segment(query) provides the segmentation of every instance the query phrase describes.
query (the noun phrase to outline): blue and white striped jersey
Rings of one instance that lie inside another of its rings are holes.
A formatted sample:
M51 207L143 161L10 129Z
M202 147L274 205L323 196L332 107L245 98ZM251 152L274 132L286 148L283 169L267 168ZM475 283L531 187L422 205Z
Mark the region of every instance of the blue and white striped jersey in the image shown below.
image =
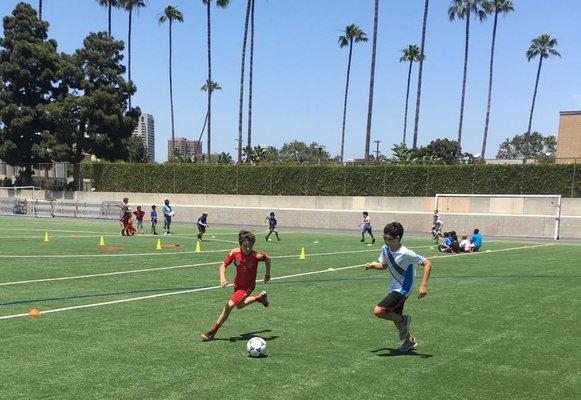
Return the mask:
M417 267L423 264L425 260L422 256L418 255L413 251L402 245L397 251L392 252L388 245L384 245L380 256L378 260L382 265L386 266L392 277L392 279L388 288L388 293L395 291L407 296L411 291L415 280Z

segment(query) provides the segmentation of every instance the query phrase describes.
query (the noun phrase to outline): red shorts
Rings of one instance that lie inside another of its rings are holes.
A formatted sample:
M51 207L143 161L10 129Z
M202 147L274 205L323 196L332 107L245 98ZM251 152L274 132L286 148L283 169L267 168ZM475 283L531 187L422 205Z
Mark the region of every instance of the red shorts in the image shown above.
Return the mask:
M230 300L235 304L233 305L237 305L245 299L251 294L254 289L255 288L245 289L240 289L236 288L234 289L234 293L232 296Z

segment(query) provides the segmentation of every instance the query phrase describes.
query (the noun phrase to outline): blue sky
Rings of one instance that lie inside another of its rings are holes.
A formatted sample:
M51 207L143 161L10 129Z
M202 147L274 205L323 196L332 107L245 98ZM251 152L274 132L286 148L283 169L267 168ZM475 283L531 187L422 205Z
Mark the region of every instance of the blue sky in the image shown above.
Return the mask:
M340 151L341 112L348 50L338 48L337 39L345 25L356 22L371 38L373 19L373 0L256 0L256 38L253 143L279 146L293 139L322 142L333 155ZM558 39L562 59L550 59L543 67L533 129L545 134L557 134L560 110L581 110L581 0L513 0L517 11L499 20L495 88L487 158L493 158L501 141L526 130L537 64L527 62L525 52L533 38L546 32ZM167 27L157 25L156 18L166 5L172 4L184 12L185 22L174 27L174 100L176 115L176 136L197 138L205 115L205 95L199 90L206 78L205 11L201 0L149 0L149 6L135 17L133 33L133 78L139 90L133 103L156 118L156 162L167 159L167 140L170 136ZM449 0L431 0L429 15L419 143L425 144L438 137L456 138L458 124L464 44L464 25L460 22L450 23L446 14ZM399 62L402 48L419 40L424 0L382 0L380 6L380 21L372 140L381 140L380 150L385 154L402 138L407 67ZM213 27L214 78L224 89L214 95L212 150L235 153L238 124L238 97L245 0L233 0L230 8L214 10ZM484 122L492 20L473 24L463 139L464 150L480 153ZM107 13L93 0L44 0L44 18L51 23L49 36L58 41L60 51L70 52L82 45L83 38L91 31L107 30ZM346 158L361 158L364 152L371 47L370 43L355 47L346 144ZM112 33L119 39L127 40L127 13L115 10ZM10 14L18 0L0 0L0 15ZM412 121L416 106L410 105ZM415 90L410 103L415 105Z

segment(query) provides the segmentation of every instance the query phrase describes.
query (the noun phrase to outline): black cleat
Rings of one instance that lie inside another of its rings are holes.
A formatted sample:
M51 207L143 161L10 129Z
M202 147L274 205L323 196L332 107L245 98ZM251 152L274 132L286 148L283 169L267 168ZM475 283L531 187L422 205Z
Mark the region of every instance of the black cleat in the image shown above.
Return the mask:
M260 295L262 298L263 299L259 302L265 307L269 307L269 303L268 296L266 291L262 291L260 294Z
M201 337L202 341L206 342L211 341L214 339L215 333L213 330L209 330L201 335Z
M375 244L376 240L374 237L372 240L372 244Z

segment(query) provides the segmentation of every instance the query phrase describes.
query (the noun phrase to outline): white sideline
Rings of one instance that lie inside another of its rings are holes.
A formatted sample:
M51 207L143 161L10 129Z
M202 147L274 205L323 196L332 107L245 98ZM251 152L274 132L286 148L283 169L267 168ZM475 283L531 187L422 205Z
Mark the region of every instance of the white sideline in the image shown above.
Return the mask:
M222 286L211 286L174 292L168 292L145 296L116 300L107 302L87 304L83 305L73 306L42 311L43 314L55 313L60 312L78 309L90 308L103 306L130 302L148 299L198 292L222 288ZM511 248L501 249L475 253L462 253L458 255L448 255L431 257L444 258L462 256L471 256L479 254L486 254L500 252L549 246L553 246L555 244L538 244ZM279 280L297 277L346 270L360 267L364 264L354 265L355 266L340 267L332 269L320 270L282 276L273 278L270 280ZM16 314L1 316L0 320L24 317L28 316L28 313Z

